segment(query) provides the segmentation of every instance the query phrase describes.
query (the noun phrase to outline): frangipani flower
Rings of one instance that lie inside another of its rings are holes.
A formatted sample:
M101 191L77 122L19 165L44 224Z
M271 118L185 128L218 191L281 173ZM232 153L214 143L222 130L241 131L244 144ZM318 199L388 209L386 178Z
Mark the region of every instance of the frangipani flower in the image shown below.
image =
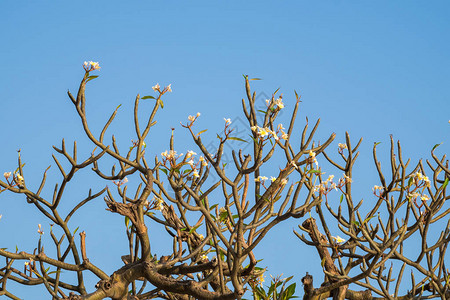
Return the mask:
M159 91L160 90L160 86L158 82L156 85L152 86L152 89L155 91Z
M258 176L255 180L255 182L261 182L269 179L265 176Z
M346 240L342 238L339 236L333 237L335 236L331 237L336 241L336 243L340 244L345 242Z

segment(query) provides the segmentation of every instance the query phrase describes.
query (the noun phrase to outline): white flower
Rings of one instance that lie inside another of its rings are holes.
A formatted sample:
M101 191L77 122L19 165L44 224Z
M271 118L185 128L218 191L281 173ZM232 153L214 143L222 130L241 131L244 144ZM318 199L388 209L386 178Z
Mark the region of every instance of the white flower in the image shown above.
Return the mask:
M199 234L199 238L203 240L204 239L204 235L203 234Z
M97 62L90 61L86 61L83 63L83 67L86 71L90 72L88 71L96 70L100 69L99 63Z
M344 241L347 241L339 236L335 236L337 237L332 237L336 242L336 243L340 244L346 242Z
M165 89L166 91L171 92L172 92L171 85L170 83Z
M347 145L345 144L339 143L338 146L339 150L341 150L341 151L345 149L347 149Z
M259 136L264 137L269 134L270 130L267 128L257 128L259 129L258 134Z
M261 182L269 179L265 176L258 176L255 180L255 182Z
M192 167L194 167L194 160L192 159L188 161L188 164Z
M278 124L277 129L277 130L282 131L285 129L282 124Z
M273 183L276 179L275 177L271 176L270 179Z
M344 173L343 175L346 182L351 183L354 181L348 176Z
M155 91L159 91L160 89L160 85L157 83L156 85L152 86L152 89Z
M195 116L190 115L189 114L188 119L190 122L194 122L196 118Z
M15 180L18 185L22 185L24 180L24 179L21 175L17 173L16 175L15 173Z
M193 176L196 178L200 177L198 171L196 170L193 171Z
M265 282L264 275L263 273L259 275L257 279L258 282L261 287L262 287L264 282Z
M38 228L37 232L41 235L45 233L44 232L42 229L41 224L38 224Z
M224 120L227 126L231 124L232 122L230 118L224 118Z
M204 254L201 256L201 260L203 261L208 260L208 258L206 254Z
M309 157L311 158L315 158L316 154L316 153L311 150L309 152Z
M430 199L431 198L427 195L425 194L421 196L421 200L424 201L426 201Z
M283 185L287 184L288 180L286 179L282 179L281 181L281 185Z
M378 191L382 191L385 189L381 186L374 185L375 186L371 189L375 192Z
M89 61L91 62L89 62L92 69L95 70L100 69L99 63L97 62Z
M192 156L198 154L193 151L189 150L186 155L186 158L190 158Z
M275 105L279 107L278 108L282 109L283 107L284 109L284 103L282 101L281 95L276 101L275 99Z
M6 172L3 174L6 179L9 179L10 175L11 177L11 172Z
M284 140L287 140L289 136L288 135L288 134L283 131L280 132L282 132L282 136L280 137Z

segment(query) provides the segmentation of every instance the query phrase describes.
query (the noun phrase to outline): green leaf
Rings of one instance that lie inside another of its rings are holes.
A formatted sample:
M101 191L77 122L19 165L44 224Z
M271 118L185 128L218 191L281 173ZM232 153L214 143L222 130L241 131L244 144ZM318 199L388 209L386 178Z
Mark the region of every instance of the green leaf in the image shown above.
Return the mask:
M52 271L47 274L47 275L56 274L61 272L61 270L55 270L57 271Z
M358 227L360 227L360 223L357 221L353 221L352 223Z
M413 182L414 178L411 176L408 181L408 186L411 186L412 182Z
M217 204L213 204L215 205L211 206L209 210L211 211L212 210L219 205Z
M374 146L376 146L382 143L380 142L374 142Z
M340 203L342 203L344 195L342 194L341 193L340 199Z
M307 174L316 173L321 173L321 171L319 170L313 170L315 169L308 171Z
M158 100L158 104L160 105L162 109L164 108L164 104L162 100Z
M208 130L209 129L204 129L206 130L203 130L198 133L197 134L196 136L198 137L200 135Z
M126 228L129 228L129 224L130 220L129 217L126 216L125 218L125 222Z
M237 137L228 137L229 140L234 140L248 143L248 141L242 139Z
M74 235L75 235L79 228L78 226L74 231L73 234Z
M324 267L325 261L325 256L321 261L321 266Z
M158 169L160 170L166 174L167 176L168 172L167 169L162 168Z
M16 254L18 251L18 246L16 244L15 250L16 248Z
M449 181L449 178L446 178L442 186L442 189L446 189L444 188L448 185Z
M439 146L443 143L442 142L433 146L432 151L433 151Z
M96 78L100 76L96 75L92 75L88 77L87 78L86 83L90 81L91 80L95 79Z
M259 112L264 113L262 114L267 114L267 111L261 110L256 110Z
M251 80L249 81L256 80L263 80L260 78L253 78L248 80Z
M151 96L144 96L140 99L144 100L147 99L155 99L155 97Z

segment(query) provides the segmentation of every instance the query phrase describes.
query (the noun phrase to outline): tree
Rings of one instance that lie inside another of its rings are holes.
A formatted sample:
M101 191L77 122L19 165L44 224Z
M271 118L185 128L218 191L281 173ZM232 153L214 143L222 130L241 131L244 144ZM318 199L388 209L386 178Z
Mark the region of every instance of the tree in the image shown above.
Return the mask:
M134 124L136 138L126 155L120 153L120 148L113 136L111 144L106 143L104 137L119 108L117 107L99 134L91 131L86 115L85 84L97 77L90 73L100 68L97 62L84 62L85 72L76 97L67 92L82 123L84 132L94 146L91 155L83 161L78 160L76 143L71 154L62 140L61 148L53 147L71 166L66 169L55 155L54 160L63 178L50 195L42 195L46 181L46 169L40 187L29 189L20 154L17 171L4 173L4 180L0 181L1 192L20 194L64 233L60 237L50 230L57 256L47 257L40 239L34 252L0 250L7 263L0 269L2 281L0 294L19 300L7 287L8 281L44 286L53 299L241 299L248 290L257 299L288 299L293 297L296 284L286 285L290 279L273 278L267 290L262 285L264 271L253 251L275 225L290 218L304 219L295 235L308 246L315 248L320 257L324 278L319 286L314 286L312 276L307 273L301 280L304 290L303 299L429 299L433 298L450 299L449 273L445 265L445 256L450 237L450 223L446 192L450 174L447 160L434 154L437 145L431 150L432 161L420 161L413 167L403 159L400 143L395 144L391 136L390 175L386 176L377 157L377 143L373 148L373 157L380 182L372 191L377 200L373 203L356 202L352 197L352 173L362 139L354 146L347 132L345 144L337 144L339 163L329 152L335 136L334 132L322 144L313 141L319 122L310 130L307 121L299 137L295 136L295 124L300 98L297 94L288 129L275 122L285 103L277 90L267 102L265 111L255 108L256 93L250 90L251 79L245 76L246 100L242 99L242 108L251 133L248 142L234 135L230 119L225 119L224 131L218 134L217 152L212 153L207 150L195 124L200 115L190 116L183 126L197 146L200 154L190 151L183 155L175 151L173 131L170 137L170 148L150 162L145 143L158 111L164 105L163 97L172 87L152 86L157 97L137 95L134 106ZM71 232L68 225L72 217L88 202L103 195L107 211L124 217L130 252L122 257L123 263L111 276L92 263L86 250L85 232ZM106 188L93 192L73 207L68 214L62 215L59 210L65 189L79 171L89 167L104 181L114 182L116 189ZM152 253L148 228L148 222L164 227L173 240L173 253ZM232 163L227 169L223 162L224 146L232 140L250 144L250 152L231 151ZM143 127L138 115L140 99L155 101L151 114ZM324 174L319 158L344 174L337 180ZM85 286L83 279L87 271L100 279L95 287ZM141 182L133 193L126 188L127 177L140 178ZM116 162L109 174L98 162L108 157ZM401 292L400 285L407 269L412 272L405 292ZM340 195L340 204L327 201L329 193ZM410 244L417 245L418 253L412 255L404 249ZM277 177L266 178L268 168L277 172ZM331 234L339 229L346 239ZM208 259L207 253L214 253L214 259ZM436 229L441 232L439 236L432 236ZM73 272L75 277L66 276Z

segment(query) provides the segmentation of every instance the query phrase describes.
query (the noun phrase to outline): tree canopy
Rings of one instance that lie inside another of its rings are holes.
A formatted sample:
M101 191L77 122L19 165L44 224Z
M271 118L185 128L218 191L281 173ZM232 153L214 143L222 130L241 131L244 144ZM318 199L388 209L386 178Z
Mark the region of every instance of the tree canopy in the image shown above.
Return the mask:
M5 172L0 184L1 197L7 197L12 193L19 194L53 224L49 234L54 244L44 245L40 237L34 252L21 251L20 245L14 250L2 248L0 254L6 259L0 270L1 279L0 294L13 299L20 299L20 291L8 289L10 280L23 285L43 285L52 299L238 299L252 297L256 299L289 299L300 294L305 299L450 299L450 275L445 263L447 247L450 240L449 197L446 193L450 172L447 157L436 154L437 144L431 149L431 159L414 163L403 157L401 145L391 137L388 172L383 169L377 155L377 142L373 147L373 160L380 182L369 192L378 200L369 202L352 197L353 169L363 139L353 142L347 132L345 143L334 144L334 132L321 142L315 137L320 120L310 126L308 119L302 128L295 122L301 99L295 91L295 103L287 108L278 90L273 93L262 110L255 105L256 92L251 90L250 83L258 79L244 76L245 94L242 105L249 137L236 136L231 119L224 119L223 131L218 133L214 151L208 149L201 135L206 131L195 127L200 114L190 116L181 125L198 148L183 153L175 147L175 134L168 135L169 148L161 154L149 153L151 143L160 143L149 138L159 110L164 107L164 96L171 91L171 86L153 85L154 96L136 96L133 110L135 137L125 153L112 134L111 142L106 142L107 132L120 107L116 108L100 132L94 132L89 125L86 110L86 85L99 76L91 74L101 68L97 62L84 62L85 72L75 97L69 90L68 97L78 114L84 133L92 144L92 153L85 159L79 159L76 143L69 148L63 140L53 157L62 178L49 193L46 188L47 168L38 187L27 186L27 177L36 175L24 172L20 151L17 170ZM265 269L254 251L272 228L288 219L298 219L298 229L292 235L303 241L303 247L316 248L324 278L313 278L306 268L302 279L273 277L269 283L264 283ZM89 230L78 233L68 229L71 218L82 211L83 206L98 198L103 198L107 212L121 216L130 251L122 256L122 263L113 274L106 274L87 250L86 240ZM114 188L90 189L87 197L74 204L68 213L60 211L60 207L67 197L65 190L83 169L91 169L101 180L114 183ZM164 228L172 241L170 253L159 253L151 250L152 229L155 225ZM140 120L139 107L141 100L154 101L152 110L145 121ZM289 109L291 116L287 127L276 120L280 113ZM96 286L86 286L84 278L88 272L99 278ZM224 146L234 141L247 145L245 149L231 150ZM130 176L141 181L134 190L127 183ZM338 203L327 200L333 192L340 198ZM51 257L44 250L54 246L56 255ZM39 224L38 233L41 237L45 233ZM52 228L59 228L63 234L56 234ZM223 161L226 154L231 161Z

